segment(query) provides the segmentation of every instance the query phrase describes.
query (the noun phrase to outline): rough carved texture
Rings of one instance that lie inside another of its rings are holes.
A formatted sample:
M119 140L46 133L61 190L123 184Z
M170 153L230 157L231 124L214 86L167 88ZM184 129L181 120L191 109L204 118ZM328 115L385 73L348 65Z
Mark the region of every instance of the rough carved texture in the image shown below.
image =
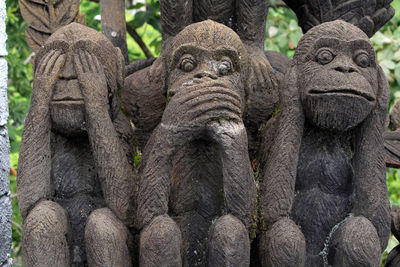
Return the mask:
M126 263L119 266L130 266L127 227L132 225L133 215L133 200L135 177L128 159L131 155L131 136L129 123L119 111L119 92L122 88L124 65L121 53L101 34L80 24L72 23L55 32L46 42L45 46L38 53L31 104L25 123L20 152L18 179L18 193L19 205L23 219L23 253L25 266L87 266L85 243L88 250L88 262L92 262L94 266L112 266L117 254L104 252L118 250L120 254L118 258ZM90 223L86 226L88 218Z
M267 266L302 266L297 263L299 256L307 254L303 266L378 266L380 254L386 247L390 230L390 214L385 175L383 135L387 113L389 92L388 83L381 69L377 64L374 51L368 37L356 27L343 21L336 21L319 25L310 30L299 43L292 66L286 75L285 82L280 91L280 113L275 141L270 149L262 175L261 197L262 219L266 229L261 238L266 240L259 250ZM297 232L295 242L299 242L296 251L284 243L285 235L278 235L281 228L288 229L286 233ZM267 242L271 240L283 245L279 247ZM301 247L302 239L306 244L306 249Z
M400 101L397 101L392 109L390 116L390 125L391 130L386 131L384 134L386 154L386 166L394 168L400 168L400 151L399 147L400 143Z
M394 0L309 0L284 0L287 5L294 10L299 20L299 24L305 33L313 27L322 23L339 19L353 24L357 26L365 32L370 38L375 33L394 16L394 10L389 4Z
M5 24L6 20L6 9L5 0L0 3L0 234L0 266L7 267L11 266L11 261L10 253L12 241L11 221L12 217L11 202L9 190L9 174L10 166L9 155L10 147L8 135L8 131L6 125L8 117L8 110L7 87L8 78L7 71L7 62L4 57L7 55L6 44L7 37Z
M61 27L75 21L79 23L85 24L85 19L84 15L79 13L79 8L80 0L74 0L19 0L19 4L21 9L21 13L24 19L29 25L26 29L26 38L28 44L33 51L37 53L41 47L50 36L54 32Z
M265 25L268 12L269 0L201 0L197 1L189 0L180 0L176 1L168 0L161 0L160 2L163 42L168 43L171 37L175 36L183 29L191 23L198 22L210 19L223 24L231 28L236 31L246 45L249 44L260 49L264 48Z
M240 39L232 30L218 23L207 20L187 27L173 39L169 50L164 51L160 60L165 69L165 89L167 97L167 104L160 123L153 132L145 148L141 162L141 178L138 196L138 225L141 229L140 262L142 266L158 266L161 261L166 266L247 266L250 259L249 231L252 224L256 198L255 184L250 165L247 146L247 136L242 117L246 106L245 91L249 62L247 51Z
M143 150L152 132L160 122L166 105L167 100L165 96L165 87L166 73L162 54L151 66L136 72L127 77L126 81L126 85L122 93L122 107L124 112L134 125L134 131L136 140L140 150ZM251 159L255 158L260 147L259 134L260 127L270 119L275 112L279 103L278 89L279 83L290 64L290 59L279 53L268 51L264 54L270 62L276 74L275 78L267 77L269 85L268 87L259 86L257 79L252 75L249 76L246 85L246 107L243 115L243 119L248 136L249 147L249 151Z
M396 205L393 205L391 209L392 220L391 225L391 231L397 240L400 240L400 207ZM400 265L400 245L398 245L390 251L389 255L388 255L385 263L385 267L395 267Z
M256 90L270 90L275 86L271 83L277 82L279 78L275 77L275 73L264 53L264 44L266 19L268 12L269 0L200 0L196 1L190 0L161 0L160 3L163 44L163 49L167 49L171 42L172 37L176 36L181 30L192 23L203 21L209 19L223 24L234 30L240 37L247 49L250 56L252 75L257 79Z

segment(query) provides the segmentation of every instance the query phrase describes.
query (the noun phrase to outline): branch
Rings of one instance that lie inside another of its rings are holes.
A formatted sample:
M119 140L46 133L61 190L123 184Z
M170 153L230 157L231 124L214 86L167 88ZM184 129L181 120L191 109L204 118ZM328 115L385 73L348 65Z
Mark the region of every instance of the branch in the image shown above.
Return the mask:
M139 46L147 58L152 58L154 57L142 39L137 33L135 29L127 23L126 24L127 31L136 42ZM90 1L98 3L101 1L99 0L90 0Z
M155 57L153 55L148 48L136 31L132 26L127 23L126 24L127 31L137 43L140 47L144 53L147 58L151 58Z

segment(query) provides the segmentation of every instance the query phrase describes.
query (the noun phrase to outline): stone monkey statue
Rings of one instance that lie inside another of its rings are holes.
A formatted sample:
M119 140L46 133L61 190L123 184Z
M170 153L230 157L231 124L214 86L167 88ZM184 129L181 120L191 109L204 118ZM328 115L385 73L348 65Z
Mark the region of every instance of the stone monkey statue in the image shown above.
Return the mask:
M269 120L276 110L279 101L278 90L278 85L291 61L282 54L270 51L264 52L265 25L269 2L268 0L225 0L209 1L201 0L197 1L191 0L161 0L160 4L163 41L163 54L176 35L188 25L197 22L209 19L222 23L234 30L239 36L247 48L252 68L251 83L248 83L247 90L246 108L243 117L249 140L249 150L252 158L256 156L259 146L258 134L260 126ZM165 77L164 65L160 57L149 67L141 70L127 77L125 89L122 93L122 105L125 113L135 126L135 135L139 148L143 149L153 131L160 122L165 107L166 99L162 94ZM271 64L274 69L271 71Z
M31 104L25 123L20 152L18 180L18 193L19 205L23 219L23 257L26 266L103 266L132 266L129 252L131 239L127 226L133 225L133 197L135 177L128 158L129 150L130 126L119 111L120 103L118 92L123 88L123 59L121 53L100 33L75 22L58 30L48 39L36 58L35 76Z
M140 266L250 266L250 247L249 232L253 219L256 197L255 184L249 160L246 130L243 123L242 116L245 106L245 91L249 62L247 51L237 34L222 24L208 20L199 23L191 24L173 38L171 46L163 54L162 58L166 73L167 106L162 117L162 121L153 132L144 150L140 168L141 180L139 184L137 217L140 233Z
M275 140L270 151L262 177L260 202L262 209L262 219L266 232L262 234L260 250L263 266L338 266L342 267L359 266L379 266L380 256L386 247L390 232L390 209L386 185L383 137L388 107L389 88L385 76L377 62L375 53L367 36L359 28L340 20L322 24L311 29L300 41L293 60L293 65L285 78L285 83L280 90L281 112Z

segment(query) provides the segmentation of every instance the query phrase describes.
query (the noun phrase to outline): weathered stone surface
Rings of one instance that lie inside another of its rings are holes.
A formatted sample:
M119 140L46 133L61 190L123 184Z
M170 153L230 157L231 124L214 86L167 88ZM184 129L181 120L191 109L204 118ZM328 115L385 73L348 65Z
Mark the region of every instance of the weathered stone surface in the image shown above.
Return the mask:
M5 28L6 10L5 1L1 1L0 4L0 265L6 267L11 266L10 252L11 248L11 212L11 202L9 192L9 171L10 167L9 158L9 145L8 132L5 126L7 122L8 116L7 81L8 79L7 70L7 63L4 57L7 55L6 46L6 41L7 37Z
M12 241L11 238L11 221L12 215L11 206L11 202L9 194L7 194L0 197L0 254L0 265L4 263L4 266L11 266L10 254Z
M6 19L6 8L5 1L1 1L0 4L0 56L5 56L7 55L6 46L7 35L6 34L6 27L5 23Z
M394 0L362 0L356 1L352 0L330 1L318 1L296 0L284 0L290 8L292 8L298 17L299 23L303 30L303 32L306 32L315 26L325 22L333 21L339 19L353 24L357 26L365 32L370 38L375 33L393 17L395 12L393 8L389 4Z
M8 82L7 72L8 68L7 67L7 62L5 58L1 57L0 58L0 126L5 126L7 122L8 116L8 109L7 88L7 80Z
M210 20L206 20L188 26L171 40L172 44L163 51L161 70L170 75L164 86L167 99L167 104L161 118L161 122L157 125L145 147L141 161L142 168L138 194L138 210L137 215L138 227L142 229L140 241L140 266L248 266L250 261L250 246L249 233L254 222L256 195L256 189L248 152L247 134L243 119L244 110L246 106L246 89L245 84L254 82L255 78L249 78L249 69L250 63L247 50L237 34L228 27Z
M0 127L0 180L0 196L2 196L8 193L9 191L9 171L10 167L9 158L9 142L8 138L7 129L6 127Z
M92 263L98 266L131 266L129 235L127 228L133 225L134 213L135 175L130 164L132 146L130 142L131 130L129 123L120 111L119 91L123 88L124 63L120 50L114 47L106 37L97 31L76 23L70 23L52 34L38 53L30 109L26 117L21 144L17 183L19 206L23 220L23 256L25 266L85 266Z
M79 23L85 24L85 18L79 11L79 0L59 0L55 2L51 1L43 1L19 0L19 5L21 10L21 14L29 26L26 29L26 39L29 46L36 54L41 47L50 36L53 33L58 29L75 21Z
M266 225L266 232L261 234L260 255L266 266L305 266L309 267L330 266L350 267L355 266L378 266L381 254L386 248L390 233L390 208L386 184L383 131L385 131L389 97L388 82L376 59L376 55L367 35L358 28L344 21L338 20L316 26L306 33L299 43L290 69L286 74L283 86L280 89L280 111L276 136L268 155L263 156L268 160L261 174L261 189L262 225ZM291 240L290 244L284 240Z

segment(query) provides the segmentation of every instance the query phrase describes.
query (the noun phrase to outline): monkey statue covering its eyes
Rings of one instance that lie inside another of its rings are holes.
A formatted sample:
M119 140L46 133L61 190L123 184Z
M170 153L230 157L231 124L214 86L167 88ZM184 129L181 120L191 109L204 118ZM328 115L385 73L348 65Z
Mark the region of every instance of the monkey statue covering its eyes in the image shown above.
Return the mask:
M245 105L245 89L248 73L249 61L247 51L237 34L222 24L209 20L189 25L172 40L172 44L167 51L163 52L162 60L166 70L166 93L168 102L160 123L154 131L144 150L140 168L141 180L139 184L137 217L140 233L140 266L250 266L250 248L249 231L252 225L256 198L255 184L249 160L246 130L242 118Z
M80 24L72 23L56 31L47 41L36 57L35 76L30 110L27 115L21 145L18 178L18 197L23 223L23 258L26 266L125 266L132 266L129 250L132 241L128 229L133 223L134 172L129 161L131 129L128 121L124 120L119 108L120 104L118 92L123 88L123 59L119 49L115 48L101 33Z
M348 23L338 20L316 26L306 33L299 43L290 69L280 90L281 106L276 137L268 155L265 155L267 162L261 175L262 179L260 198L264 231L261 236L260 255L264 266L299 266L316 267L323 266L346 267L355 266L372 267L379 266L381 254L386 247L390 232L390 208L387 194L383 136L388 107L389 88L384 74L376 61L376 56L368 37L358 28Z

